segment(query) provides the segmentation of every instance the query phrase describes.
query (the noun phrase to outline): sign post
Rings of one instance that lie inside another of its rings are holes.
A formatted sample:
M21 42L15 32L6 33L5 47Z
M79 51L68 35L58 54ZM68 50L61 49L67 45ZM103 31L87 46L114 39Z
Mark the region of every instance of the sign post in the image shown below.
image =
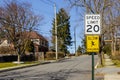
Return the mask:
M101 30L100 26L101 27L100 25L101 21L100 23L101 18L100 20L100 15L98 14L86 14L85 17L85 28L86 42L86 51L92 53L92 80L94 80L94 54L95 52L99 52L99 37Z

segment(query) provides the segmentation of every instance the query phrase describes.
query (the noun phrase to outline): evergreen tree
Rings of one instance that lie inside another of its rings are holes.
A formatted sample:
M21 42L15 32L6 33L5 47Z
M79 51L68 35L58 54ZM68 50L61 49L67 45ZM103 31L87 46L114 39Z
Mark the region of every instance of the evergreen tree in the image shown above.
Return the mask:
M0 39L6 38L5 37L5 31L1 29L1 26L0 29Z
M62 52L67 53L68 52L67 47L68 46L72 45L71 44L71 40L70 29L70 20L69 22L70 17L67 13L62 7L56 15L57 15L57 19L56 17L57 21L57 30L58 44L58 50ZM55 49L55 20L54 18L52 25L53 23L52 34L52 42Z
M89 52L86 52L86 42L85 35L81 42L82 44L82 53L85 54L89 54Z
M83 52L83 48L79 46L78 45L77 53L81 54Z
M33 41L29 40L28 41L28 42L26 46L26 51L30 52L34 52L34 45Z

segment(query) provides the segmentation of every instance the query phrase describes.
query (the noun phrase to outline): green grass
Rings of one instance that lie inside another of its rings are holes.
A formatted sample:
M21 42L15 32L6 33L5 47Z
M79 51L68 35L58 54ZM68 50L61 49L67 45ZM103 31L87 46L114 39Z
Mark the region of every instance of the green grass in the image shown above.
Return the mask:
M5 63L0 63L0 68L3 68L16 66L18 65L11 62L7 62Z
M99 68L103 68L105 65L104 64L102 65L100 64L96 67Z
M118 67L120 67L120 60L112 60L114 64Z
M12 62L3 62L5 63L0 63L0 68L5 68L9 67L20 66L30 64L36 64L40 62L25 62L21 64L17 64Z

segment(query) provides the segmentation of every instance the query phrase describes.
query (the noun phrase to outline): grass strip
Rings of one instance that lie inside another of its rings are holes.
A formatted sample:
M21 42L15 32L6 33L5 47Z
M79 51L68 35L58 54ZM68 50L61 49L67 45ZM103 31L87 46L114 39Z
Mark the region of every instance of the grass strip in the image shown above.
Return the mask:
M19 64L11 62L3 62L1 63L0 64L0 69L3 68L12 67L25 65L32 64L36 64L40 62L25 62L21 64Z
M118 67L120 67L120 60L112 60L114 64Z

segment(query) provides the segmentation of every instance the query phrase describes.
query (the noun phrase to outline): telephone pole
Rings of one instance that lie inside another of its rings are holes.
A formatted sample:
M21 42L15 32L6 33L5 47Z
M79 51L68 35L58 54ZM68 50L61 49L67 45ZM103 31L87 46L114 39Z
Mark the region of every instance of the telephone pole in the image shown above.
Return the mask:
M57 43L58 45L57 40L57 20L56 16L57 18L56 13L56 4L54 4L54 8L55 16L55 44L56 56L56 61L58 58L58 48Z
M75 50L75 54L77 57L76 50L76 26L74 29L74 40Z
M75 56L78 56L76 46L76 27L78 26L77 24L74 28L74 39L75 51Z

